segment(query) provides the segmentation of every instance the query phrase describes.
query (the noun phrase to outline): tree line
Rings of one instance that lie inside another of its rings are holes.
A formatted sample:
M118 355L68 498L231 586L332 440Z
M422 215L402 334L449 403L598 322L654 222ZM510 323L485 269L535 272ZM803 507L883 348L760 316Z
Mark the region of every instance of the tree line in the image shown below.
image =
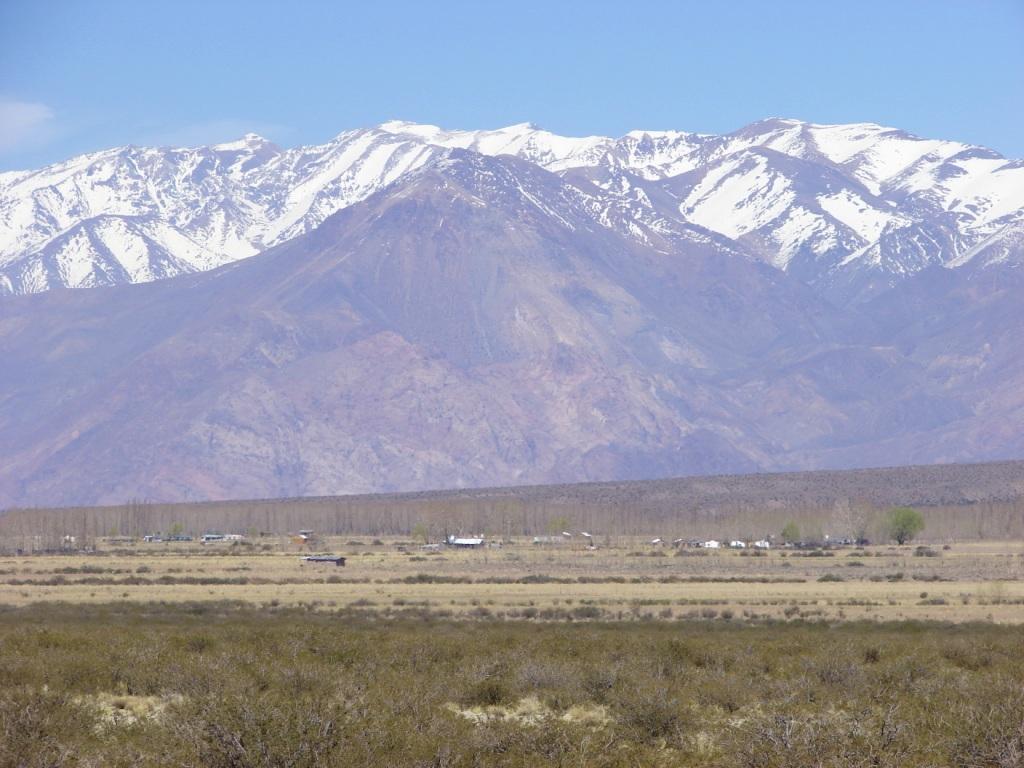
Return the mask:
M890 538L889 507L851 498L825 503L688 505L686 498L638 499L634 502L599 503L565 496L556 499L522 498L510 494L489 498L379 496L167 504L136 501L101 507L13 509L0 513L0 545L6 549L56 549L72 538L77 546L101 537L138 537L158 533L178 533L197 536L207 532L277 535L309 530L328 535L410 536L438 540L443 533L481 534L489 537L546 535L554 530L585 531L595 536L640 536L759 539L770 535L778 537L788 522L798 526L803 538L813 540L848 538L882 541ZM1024 500L918 507L929 540L1024 539Z

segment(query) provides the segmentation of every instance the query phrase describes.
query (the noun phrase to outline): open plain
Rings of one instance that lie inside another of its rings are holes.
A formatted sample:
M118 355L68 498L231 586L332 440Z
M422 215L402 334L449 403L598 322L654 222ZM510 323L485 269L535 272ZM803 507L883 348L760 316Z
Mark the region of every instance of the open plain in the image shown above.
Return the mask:
M718 766L722 768L1010 768L1024 761L1024 644L1024 567L1019 464L464 492L401 496L7 511L0 522L0 767L186 766L197 768L316 768L379 765L455 768L481 766ZM924 528L902 546L886 535L890 504L919 507ZM203 531L220 531L226 538L202 542ZM467 547L444 544L452 529ZM806 539L784 544L797 527ZM317 554L345 561L308 561Z
M767 619L987 621L1024 624L1024 542L972 542L948 544L755 550L678 548L624 536L589 549L578 543L532 544L530 538L500 542L476 549L427 548L406 538L322 538L319 549L345 556L346 566L303 561L309 549L296 546L286 537L266 537L229 543L110 543L101 539L93 553L0 556L0 604L18 607L43 602L92 603L165 603L235 601L256 606L300 606L322 611L352 608L386 617L418 612L443 617L487 619L660 620L699 619L763 620Z

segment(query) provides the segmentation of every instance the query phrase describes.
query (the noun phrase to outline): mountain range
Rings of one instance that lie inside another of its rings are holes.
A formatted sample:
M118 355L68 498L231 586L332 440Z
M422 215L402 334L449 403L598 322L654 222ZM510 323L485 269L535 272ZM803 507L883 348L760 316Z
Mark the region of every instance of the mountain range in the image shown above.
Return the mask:
M36 171L0 173L0 506L284 496L657 477L670 475L1003 459L1024 456L1024 270L1024 165L981 147L927 139L871 124L827 126L771 118L727 135L634 131L620 138L564 138L525 124L494 131L450 131L400 121L342 134L324 145L284 150L253 134L231 143L185 149L126 147L83 156Z

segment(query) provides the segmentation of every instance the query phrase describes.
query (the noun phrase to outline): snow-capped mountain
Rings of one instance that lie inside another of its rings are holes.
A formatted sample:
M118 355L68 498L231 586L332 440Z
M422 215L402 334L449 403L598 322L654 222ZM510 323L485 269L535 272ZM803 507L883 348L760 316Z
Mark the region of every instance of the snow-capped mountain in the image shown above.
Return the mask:
M712 247L762 261L799 277L841 302L868 298L932 264L955 268L979 258L994 262L1019 258L1024 229L1024 162L1006 160L990 150L949 141L928 140L872 124L826 126L772 118L723 136L667 131L633 131L618 139L603 137L567 138L524 124L496 130L458 131L398 121L344 133L322 145L283 150L252 133L233 143L186 149L126 147L88 154L36 171L0 173L0 293L33 293L55 288L145 282L184 273L203 271L242 259L314 229L328 217L392 184L401 184L446 150L459 149L487 156L513 155L557 176L599 225L668 254L684 247Z
M797 133L806 159L754 141L761 129L726 140L686 136L561 142L524 125L502 132L459 134L387 123L302 160L257 141L190 152L186 173L173 152L95 160L160 215L128 216L124 202L69 226L54 248L74 241L111 247L135 236L154 249L135 251L143 282L93 290L49 290L0 300L0 506L297 495L651 477L682 474L1002 459L1024 455L1024 312L1019 230L1005 226L955 261L904 272L889 290L867 269L843 284L844 251L874 237L894 254L917 236L937 238L945 219L913 223L912 206L890 213L884 187L899 182L866 161L863 181L830 161L812 160L810 140ZM242 222L261 232L252 249L279 237L279 244L213 269L172 252L172 233L210 231L242 243ZM818 224L788 261L768 259L772 246L794 219ZM280 178L300 169L317 183L267 186L257 193L236 178L273 167ZM94 202L113 189L79 169L61 194L87 187ZM729 177L762 180L747 197L734 197ZM841 288L859 300L842 306L820 293ZM732 217L715 218L713 200L731 201ZM206 208L202 191L217 188L223 202ZM345 195L365 198L326 214ZM993 215L993 205L975 208L974 221ZM148 278L175 271L202 271L156 281ZM128 270L92 274L129 281Z

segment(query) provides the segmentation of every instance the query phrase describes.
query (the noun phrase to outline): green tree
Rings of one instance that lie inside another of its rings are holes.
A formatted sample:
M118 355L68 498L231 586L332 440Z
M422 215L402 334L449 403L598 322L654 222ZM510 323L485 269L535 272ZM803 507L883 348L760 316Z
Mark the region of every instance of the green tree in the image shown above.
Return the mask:
M562 514L561 516L557 516L549 520L547 526L547 532L552 535L556 535L569 529L570 525L570 519Z
M413 538L421 540L425 544L429 544L430 535L428 526L422 522L415 525L411 531Z
M895 507L889 511L886 521L886 527L890 537L901 545L911 540L924 529L924 522L922 514L913 508L905 507Z
M800 529L794 521L788 521L782 530L781 535L784 542L789 543L794 543L800 540Z

